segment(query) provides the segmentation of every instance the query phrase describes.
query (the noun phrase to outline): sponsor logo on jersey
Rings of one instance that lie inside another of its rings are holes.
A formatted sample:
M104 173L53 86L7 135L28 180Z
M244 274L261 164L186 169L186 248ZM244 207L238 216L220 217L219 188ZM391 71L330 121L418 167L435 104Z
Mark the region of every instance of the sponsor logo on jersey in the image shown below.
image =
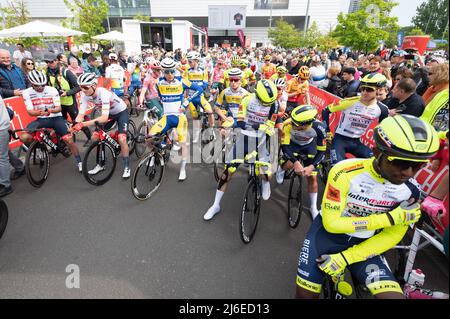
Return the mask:
M329 200L336 202L340 202L340 190L335 188L330 184L328 184L328 189L326 197Z
M358 201L360 201L372 206L391 207L395 206L398 202L396 201L382 200L373 198L369 198L356 194L350 192L347 196Z

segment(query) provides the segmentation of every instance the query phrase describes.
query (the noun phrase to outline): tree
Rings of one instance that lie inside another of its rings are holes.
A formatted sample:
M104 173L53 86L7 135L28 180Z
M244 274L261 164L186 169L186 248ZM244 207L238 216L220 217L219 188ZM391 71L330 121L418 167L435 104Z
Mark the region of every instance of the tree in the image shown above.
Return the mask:
M268 34L269 38L274 46L282 47L288 49L299 47L300 31L295 28L295 26L283 20L276 20L276 27L268 29Z
M367 52L376 50L381 41L386 41L392 38L392 34L396 34L399 29L398 22L398 18L391 16L392 9L399 4L392 1L376 0L363 0L360 10L353 13L346 14L340 13L338 17L338 24L332 35L337 38L341 44L356 50L361 50Z
M300 42L300 47L305 47L303 48L312 47L317 47L320 43L323 36L318 27L316 21L314 21L311 26L310 26L306 32L306 36L303 36L303 33L301 33Z
M150 22L150 16L142 14L140 11L139 13L134 16L133 19L136 20L148 22Z
M425 34L430 35L436 39L440 39L445 32L445 30L448 24L448 17L449 13L448 9L449 1L447 0L428 0L421 4L416 10L416 15L413 17L412 21L415 27L419 28L425 32Z
M108 5L105 0L64 0L64 2L74 16L63 22L67 27L71 27L88 34L81 36L81 41L90 43L92 47L92 37L105 32L102 22L107 19L108 9Z
M6 7L0 7L0 11L3 17L3 25L5 29L14 27L25 24L29 22L29 12L24 1L25 0L9 0ZM3 41L7 43L12 44L20 42L24 44L25 47L30 47L33 45L41 45L43 40L39 37L28 37L19 39L17 38L5 38Z

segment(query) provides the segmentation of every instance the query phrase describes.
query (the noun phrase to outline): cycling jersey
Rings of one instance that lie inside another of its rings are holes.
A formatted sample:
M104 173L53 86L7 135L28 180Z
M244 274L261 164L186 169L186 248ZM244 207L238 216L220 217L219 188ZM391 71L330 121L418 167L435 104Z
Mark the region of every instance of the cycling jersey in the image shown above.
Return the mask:
M238 90L234 91L230 88L227 88L221 92L217 98L215 105L216 106L227 111L227 116L231 116L235 119L237 118L239 107L242 101L242 99L251 94L246 90L241 87Z
M449 130L449 91L450 90L446 89L436 95L427 105L421 117L424 120L432 125L438 132L445 131Z
M213 71L213 77L212 75L213 81L214 82L221 82L223 79L225 69L216 67Z
M125 102L114 93L102 87L98 87L96 90L95 97L86 95L84 92L81 92L80 107L79 113L84 115L88 107L88 103L92 102L95 107L102 110L102 115L108 115L110 116L115 115L127 109Z
M275 65L271 63L268 65L267 65L264 63L261 68L262 78L265 79L270 79L272 75L276 73L277 72L276 67Z
M200 86L205 90L207 88L208 82L208 75L207 71L202 68L197 67L199 68L192 68L188 69L183 78L187 79L187 80ZM196 90L193 90L189 89L188 92L188 96L191 97L196 93Z
M48 86L45 86L43 92L39 92L35 91L32 87L26 89L21 92L23 92L22 96L24 100L27 111L32 111L50 109L61 106L60 97L58 92L56 88ZM38 118L49 118L53 117L62 116L61 112L56 113L52 113L48 116L38 116Z
M389 116L389 110L385 105L375 100L370 105L366 105L361 102L359 97L354 97L352 98L344 99L333 105L331 105L324 109L322 113L323 120L327 125L329 132L329 114L335 112L342 111L341 117L335 132L341 135L352 138L360 138L371 124L376 120L380 122L385 118Z
M270 79L271 80L274 82L276 79L280 78L278 73L276 73L272 75ZM288 80L287 75L285 75L281 78L284 79L287 84Z
M309 82L305 80L299 80L303 82L298 82L298 79L294 78L290 80L289 80L287 85L287 89L286 90L288 94L292 93L297 92L297 95L288 98L288 101L293 102L297 102L298 96L299 95L303 95L309 92Z
M111 80L111 88L114 89L119 89L119 90L124 88L124 84L125 72L123 68L118 64L112 64L106 68L105 73L105 78L110 78Z
M148 100L158 97L158 93L156 89L156 83L159 79L160 78L156 78L149 72L145 78L144 77L143 86L145 88L147 88L145 95L145 99Z
M163 105L165 115L179 115L183 100L185 90L192 89L196 91L189 99L193 99L199 96L203 93L203 88L192 82L185 80L180 77L175 77L171 83L164 78L160 78L156 85L157 91L159 95L161 102Z
M287 103L288 99L289 99L288 97L288 93L286 91L282 91L280 97L279 95L277 99L280 104Z

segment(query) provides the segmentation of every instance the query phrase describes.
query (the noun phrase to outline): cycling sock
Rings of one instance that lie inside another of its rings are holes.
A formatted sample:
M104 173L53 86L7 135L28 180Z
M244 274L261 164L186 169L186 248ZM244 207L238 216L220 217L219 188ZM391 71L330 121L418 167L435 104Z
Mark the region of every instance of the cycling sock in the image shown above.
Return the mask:
M318 194L316 193L309 193L310 201L310 209L313 219L315 219L315 218L319 213L317 209L317 198Z
M220 203L222 198L224 194L224 192L222 191L218 190L216 191L215 200L213 206L215 206L220 207Z
M182 160L181 163L181 169L179 170L184 171L185 170L186 164L186 160Z
M80 155L76 155L74 156L77 163L77 164L82 162L81 157Z
M129 166L129 157L123 157L124 168L128 168Z

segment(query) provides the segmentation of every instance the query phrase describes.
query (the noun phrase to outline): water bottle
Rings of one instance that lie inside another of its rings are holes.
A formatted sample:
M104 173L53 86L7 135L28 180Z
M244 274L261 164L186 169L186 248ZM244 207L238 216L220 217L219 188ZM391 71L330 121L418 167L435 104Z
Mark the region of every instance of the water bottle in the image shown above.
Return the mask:
M409 275L407 283L415 286L420 287L424 285L425 275L420 269L413 269Z

